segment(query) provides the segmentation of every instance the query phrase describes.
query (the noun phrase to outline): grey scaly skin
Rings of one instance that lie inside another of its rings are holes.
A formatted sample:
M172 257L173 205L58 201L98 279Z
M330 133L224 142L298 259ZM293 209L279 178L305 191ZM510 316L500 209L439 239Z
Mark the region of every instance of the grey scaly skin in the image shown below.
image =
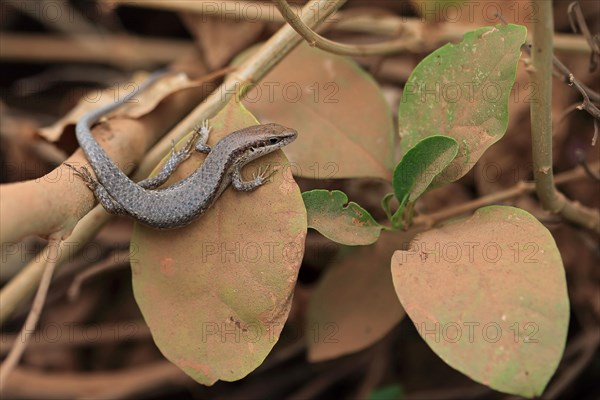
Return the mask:
M77 139L96 175L95 180L86 168L77 169L69 165L94 193L96 197L106 210L114 214L127 215L146 225L159 229L175 228L187 225L210 208L230 183L238 191L252 191L268 181L270 174L260 169L252 181L243 181L241 174L241 168L251 161L276 150L295 140L297 136L296 131L275 123L251 126L234 132L220 140L212 149L206 145L210 129L206 121L200 127L196 128L193 136L179 153L172 149L171 157L156 177L147 179L136 184L121 171L110 159L91 134L91 127L103 116L132 98L136 93L132 93L119 101L90 112L80 119L76 127ZM208 154L203 164L189 176L167 188L155 189L167 180L181 162L188 158L194 150ZM139 92L165 74L156 72L140 86Z

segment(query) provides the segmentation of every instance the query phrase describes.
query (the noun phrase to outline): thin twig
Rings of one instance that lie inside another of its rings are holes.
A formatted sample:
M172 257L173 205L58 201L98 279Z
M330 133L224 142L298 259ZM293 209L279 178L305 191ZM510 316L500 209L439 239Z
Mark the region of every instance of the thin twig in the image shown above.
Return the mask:
M600 182L600 175L593 170L590 166L585 156L585 154L581 149L577 149L575 153L579 163L584 169L587 175L592 179L598 182Z
M38 323L53 275L58 258L58 246L61 240L60 238L51 237L50 242L47 248L45 267L38 289L33 301L31 309L23 326L18 337L19 339L14 344L7 357L0 367L0 390L1 392L8 376L18 363Z
M591 102L589 97L586 91L580 82L575 79L572 73L569 76L569 85L574 87L580 92L584 99L583 103L577 107L580 110L585 110L596 119L600 121L600 110Z
M505 190L485 196L479 198L468 202L451 207L446 208L440 211L429 214L421 214L414 219L414 225L423 225L426 227L430 227L442 221L474 210L487 205L494 204L516 197L529 193L535 192L536 188L535 182L527 182L523 181L518 183L514 186ZM557 184L562 184L587 177L584 167L578 167L557 175L555 182ZM600 168L600 163L597 162L589 166L592 170Z
M554 75L556 76L564 82L570 85L572 73L556 56L553 55L552 62L554 66L557 71L553 71ZM600 102L600 94L589 87L583 83L574 78L577 83L576 89L583 90L590 99L594 102Z
M579 30L586 40L589 46L592 51L590 61L589 72L594 72L598 65L597 58L600 57L600 46L594 39L588 27L579 2L575 1L568 6L567 12L572 29L576 34Z
M552 42L554 29L552 3L545 0L536 0L539 13L539 22L533 24L533 48L531 52L532 64L530 71L533 82L539 93L539 101L531 104L531 125L533 160L534 166L533 170L537 194L543 206L552 213L559 214L568 221L600 233L600 213L596 210L588 208L578 203L572 202L556 189L554 182L552 151L552 119L551 115L552 93L552 67L553 63Z
M557 119L555 126L556 127L565 122L567 116L574 111L577 110L581 103L577 102L570 105L566 108L565 108Z
M111 253L105 260L83 271L76 275L67 291L67 295L72 302L77 299L80 293L81 287L84 282L95 276L103 273L107 271L128 266L129 262L129 250L119 250Z
M302 21L294 12L289 5L286 0L275 0L275 4L284 18L294 29L299 34L308 42L310 46L316 47L328 52L341 55L354 56L383 55L409 51L417 51L422 47L423 41L421 37L416 35L414 31L410 32L405 29L401 34L407 34L406 37L391 40L380 43L353 45L340 43L324 38L308 27Z
M592 102L592 100L598 102L600 101L600 94L595 91L576 79L567 67L554 55L552 55L552 62L555 68L552 70L552 74L564 82L569 84L569 86L574 86L580 93L584 99L583 103L577 107L577 109L586 111L596 119L600 119L600 110ZM526 44L521 49L531 57L531 49L530 45ZM496 15L505 25L507 22L502 15L496 14ZM594 52L594 47L592 47L592 59Z

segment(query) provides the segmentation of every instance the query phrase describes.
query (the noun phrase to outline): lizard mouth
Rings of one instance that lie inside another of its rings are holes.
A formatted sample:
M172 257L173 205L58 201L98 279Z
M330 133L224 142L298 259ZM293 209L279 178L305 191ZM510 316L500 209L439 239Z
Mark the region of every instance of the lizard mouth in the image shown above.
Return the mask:
M289 143L293 141L297 138L298 134L297 131L293 130L294 129L289 129L284 135L280 143L282 143L284 145Z

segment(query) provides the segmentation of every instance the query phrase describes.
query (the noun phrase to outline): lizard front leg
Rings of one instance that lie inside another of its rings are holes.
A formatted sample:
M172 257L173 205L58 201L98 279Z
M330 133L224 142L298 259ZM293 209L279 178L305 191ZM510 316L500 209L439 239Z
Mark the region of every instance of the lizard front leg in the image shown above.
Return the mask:
M196 126L195 132L198 132L198 140L195 147L196 151L207 154L210 153L211 149L207 144L209 134L212 128L209 125L208 120L204 120L200 126Z
M250 191L254 190L268 181L268 180L275 172L268 173L269 165L264 171L259 167L258 171L253 174L253 180L249 181L244 181L241 174L241 166L236 166L232 173L232 184L235 189L239 191Z
M190 157L194 149L199 152L209 153L211 149L206 143L211 129L208 124L207 119L201 125L194 128L194 132L192 136L181 150L176 152L173 143L170 157L157 175L151 178L148 178L137 183L140 186L145 189L154 189L160 186L168 179L181 163Z

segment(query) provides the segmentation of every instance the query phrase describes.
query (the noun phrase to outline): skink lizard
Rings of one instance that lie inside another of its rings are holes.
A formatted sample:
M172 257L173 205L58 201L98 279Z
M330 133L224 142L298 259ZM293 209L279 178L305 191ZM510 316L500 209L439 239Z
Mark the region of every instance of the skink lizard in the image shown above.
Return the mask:
M267 170L258 172L251 181L243 181L240 169L249 162L284 146L296 139L297 135L296 131L275 123L251 126L232 133L220 140L212 149L206 144L210 130L206 121L194 131L194 135L178 153L173 149L170 158L157 176L147 179L136 184L121 171L110 159L91 134L91 127L103 116L131 99L135 92L115 102L88 113L79 120L76 126L77 139L96 175L96 180L85 167L79 169L67 164L83 180L106 210L114 214L127 215L146 225L160 229L176 228L186 225L209 209L230 183L238 191L250 191L256 189L268 180ZM203 164L188 177L166 188L155 189L167 180L181 162L188 158L194 149L208 154ZM140 92L166 73L162 72L153 74L140 87Z

